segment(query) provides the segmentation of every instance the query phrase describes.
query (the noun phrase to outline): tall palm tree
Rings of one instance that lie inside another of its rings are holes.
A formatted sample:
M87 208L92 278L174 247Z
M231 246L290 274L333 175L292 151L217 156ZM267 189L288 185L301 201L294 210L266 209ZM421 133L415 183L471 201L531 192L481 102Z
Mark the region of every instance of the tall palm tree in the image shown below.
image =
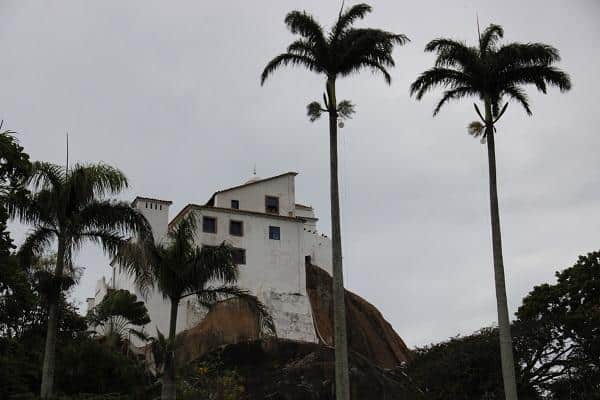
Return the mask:
M323 106L316 102L309 104L308 113L312 121L318 118L323 111L329 114L330 169L330 188L331 206L333 286L334 308L335 351L336 396L338 400L347 400L349 396L349 386L346 318L344 296L339 201L337 136L338 119L348 118L354 111L351 103L346 100L338 103L336 95L336 80L366 69L381 74L387 83L391 83L391 77L386 69L395 65L392 53L394 45L404 45L408 40L407 36L376 29L352 27L355 22L362 19L372 10L368 4L358 4L340 12L336 22L327 34L313 16L303 11L293 11L287 14L285 23L293 34L297 34L301 37L289 45L286 52L275 57L265 67L261 76L261 85L274 72L284 66L300 66L325 77L326 81Z
M469 132L475 136L482 136L482 142L487 141L492 240L496 294L504 387L506 399L517 399L511 336L505 284L496 178L495 139L495 125L506 110L509 102L502 104L506 99L515 101L523 107L528 115L532 115L527 95L522 86L533 85L540 91L546 94L547 86L554 86L565 92L571 88L570 77L552 65L560 59L558 50L551 46L539 43L512 43L501 47L498 43L504 34L502 26L490 25L480 36L478 46L468 46L461 42L445 38L435 39L426 45L425 52L435 52L437 56L434 67L422 73L411 86L411 94L420 100L425 93L437 87L447 88L434 111L434 117L448 101L474 96L484 103L484 116L475 103L475 108L482 122L474 122L469 127Z
M195 296L200 305L210 307L219 301L232 297L243 298L256 312L263 331L275 332L273 322L266 309L255 297L235 286L238 275L238 268L233 259L232 247L224 243L218 246L210 246L198 247L195 243L197 227L195 214L191 214L167 233L167 242L156 244L151 240L132 241L121 247L116 259L121 268L132 274L138 287L144 295L152 288L158 289L164 299L170 301L170 319L162 391L162 400L173 400L176 396L175 345L177 316L180 300L190 296Z
M104 164L75 165L71 169L45 162L35 162L27 182L32 192L25 195L9 196L5 201L5 205L11 217L33 227L19 250L25 265L29 265L35 258L51 245L56 244L56 263L52 278L54 282L48 296L48 321L42 372L41 397L45 399L53 396L58 314L58 303L65 271L72 268L73 255L87 242L101 245L106 253L113 255L124 240L125 235L135 234L140 236L151 235L150 227L143 215L126 203L108 199L108 195L116 195L128 186L127 179L120 170Z

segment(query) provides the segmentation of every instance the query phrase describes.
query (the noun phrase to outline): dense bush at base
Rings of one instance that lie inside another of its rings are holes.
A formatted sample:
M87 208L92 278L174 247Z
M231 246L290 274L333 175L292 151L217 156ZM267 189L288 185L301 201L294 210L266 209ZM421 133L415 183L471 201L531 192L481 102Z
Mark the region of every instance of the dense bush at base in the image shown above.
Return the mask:
M78 393L88 393L84 398L80 395L72 398L83 399L110 398L145 399L152 384L141 363L87 337L81 337L59 342L57 358L56 385L60 393L65 395L65 400ZM36 398L32 394L37 394L40 386L43 342L42 337L37 335L18 339L0 338L0 372L0 399ZM107 394L105 397L93 397L92 394ZM119 398L118 394L127 396Z

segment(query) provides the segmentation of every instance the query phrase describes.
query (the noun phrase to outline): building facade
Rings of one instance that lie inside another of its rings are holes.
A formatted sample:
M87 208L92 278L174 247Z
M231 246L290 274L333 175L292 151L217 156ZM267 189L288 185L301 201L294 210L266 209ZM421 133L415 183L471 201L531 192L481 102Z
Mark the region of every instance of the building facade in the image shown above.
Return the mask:
M239 267L239 277L237 285L253 294L267 306L274 320L277 335L282 338L312 342L317 342L311 308L306 290L305 265L307 261L331 272L331 242L329 238L317 232L317 218L312 207L296 203L295 194L295 171L263 179L254 178L242 185L215 192L205 204L187 204L169 223L169 209L172 202L138 196L133 202L133 206L140 210L151 224L156 242L164 241L169 229L185 218L192 216L197 219L198 232L196 236L197 246L213 246L226 242L235 248L234 258ZM168 331L170 306L160 293L150 293L146 298L146 303L152 322L145 328L149 334L154 335L157 329L164 333ZM206 313L190 296L180 304L177 324L178 332L195 326ZM113 265L112 283L98 281L96 297L88 301L88 307L98 303L106 291L105 286L109 285L117 289L126 289L139 295L131 277L121 271L117 265Z

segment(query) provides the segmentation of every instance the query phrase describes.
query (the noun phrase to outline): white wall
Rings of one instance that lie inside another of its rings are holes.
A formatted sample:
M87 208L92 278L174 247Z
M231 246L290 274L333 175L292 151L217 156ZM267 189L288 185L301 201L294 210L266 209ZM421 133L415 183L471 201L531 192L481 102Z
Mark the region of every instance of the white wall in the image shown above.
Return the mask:
M191 211L198 219L197 245L218 245L225 241L234 247L246 250L246 264L238 266L240 273L237 285L257 296L269 309L274 319L278 337L312 342L316 341L310 304L306 291L305 256L310 256L312 263L331 272L331 240L316 232L317 219L311 207L295 206L294 172L279 177L217 194L215 198L215 207L201 206L191 206L181 218L185 218ZM141 198L137 198L132 204L141 211L151 224L156 242L165 240L169 218L169 204L163 201ZM144 298L152 322L145 327L146 332L155 337L157 328L164 334L168 334L170 310L170 302L154 289ZM192 297L185 299L178 307L177 332L193 327L203 318L205 311L199 308ZM133 278L114 266L114 284L116 289L127 289L142 298L134 283ZM265 195L279 196L280 216L265 214ZM217 234L202 232L202 216L217 218ZM229 234L229 224L231 220L242 221L244 229L242 238ZM280 240L269 239L269 226L278 226L280 230ZM240 210L230 209L232 199L240 201ZM291 218L296 215L301 218Z
M290 173L282 176L219 193L215 196L215 207L231 208L231 200L239 200L241 210L244 210L265 213L265 196L274 196L279 198L280 215L285 216L293 216L295 210L294 173Z
M322 268L331 274L332 272L332 246L331 239L319 233L308 224L304 226L302 242L303 244L303 254L311 256L311 263Z
M312 314L306 293L305 262L302 243L303 227L302 221L288 218L277 218L267 215L253 215L242 212L212 209L208 207L199 207L193 211L197 217L199 230L197 241L198 245L218 245L225 241L234 247L246 250L246 264L238 266L240 273L237 285L255 295L269 307L274 319L278 335L290 339L309 341L316 341L312 320ZM202 233L202 220L203 216L217 218L217 233ZM229 235L229 224L231 220L243 222L244 233L242 237ZM269 226L278 226L280 230L280 240L269 239Z
M152 227L154 238L157 243L161 241L166 235L168 227L170 202L168 202L137 197L133 202L132 206L139 210L146 218Z

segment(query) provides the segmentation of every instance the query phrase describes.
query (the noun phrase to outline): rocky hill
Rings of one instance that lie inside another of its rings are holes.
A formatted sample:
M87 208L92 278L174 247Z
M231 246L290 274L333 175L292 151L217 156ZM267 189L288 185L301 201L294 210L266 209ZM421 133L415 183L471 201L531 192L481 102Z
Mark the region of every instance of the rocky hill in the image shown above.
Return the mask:
M217 392L240 385L245 395L231 398L292 400L299 399L330 399L332 394L333 365L332 294L332 277L318 266L307 265L307 290L320 343L306 343L261 337L257 318L251 308L244 301L232 300L221 303L211 310L203 321L195 327L179 334L177 339L178 353L177 364L182 371L186 371L191 386L197 385L212 392L204 394L213 396ZM353 398L366 399L418 399L420 395L405 376L394 372L394 368L411 358L410 351L400 337L374 306L356 294L346 291L346 299L352 387ZM223 371L229 371L227 376L237 384L212 385L224 378ZM207 378L213 370L216 375L201 385L202 377L197 376L199 370ZM226 398L225 393L213 398Z

